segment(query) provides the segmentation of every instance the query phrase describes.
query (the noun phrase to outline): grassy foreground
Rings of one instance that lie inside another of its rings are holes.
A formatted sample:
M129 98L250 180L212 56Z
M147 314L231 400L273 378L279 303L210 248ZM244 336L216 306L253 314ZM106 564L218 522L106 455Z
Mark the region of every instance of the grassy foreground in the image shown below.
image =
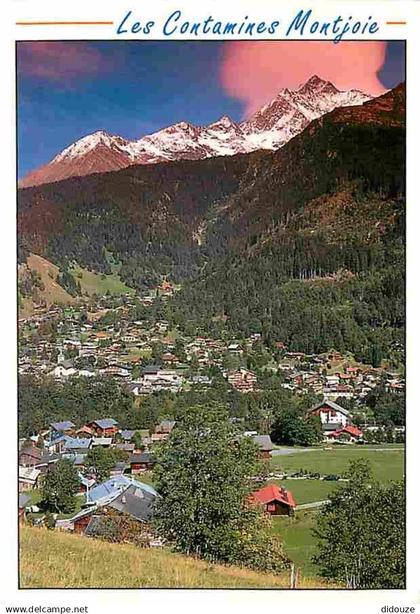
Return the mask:
M102 541L40 528L22 526L20 530L20 588L187 588L289 588L289 573L278 576L255 572L239 568L210 564L163 550L141 549L129 544L110 544ZM298 588L338 588L320 579L313 577L303 577Z

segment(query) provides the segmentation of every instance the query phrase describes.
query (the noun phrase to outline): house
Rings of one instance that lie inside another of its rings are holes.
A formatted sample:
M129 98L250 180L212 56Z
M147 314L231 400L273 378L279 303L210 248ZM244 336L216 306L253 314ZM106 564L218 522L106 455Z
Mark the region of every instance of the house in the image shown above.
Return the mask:
M327 385L328 387L337 386L340 382L340 380L339 375L335 374L336 375L330 375L325 377Z
M163 441L169 438L169 436L173 429L175 425L175 421L171 420L164 420L154 428L155 430L151 437L152 441Z
M326 434L326 437L337 440L357 441L363 439L363 433L360 429L353 425L349 424L341 428L333 431Z
M110 418L105 418L89 422L86 426L92 429L93 433L98 437L112 437L118 432L118 428L117 423L114 419Z
M112 437L94 437L92 440L92 447L96 447L100 446L104 448L108 448L111 447L112 441Z
M56 366L49 374L52 375L57 379L65 379L77 373L77 369L73 368L73 362L70 360L65 360Z
M73 432L75 428L75 424L70 421L64 421L60 422L56 422L50 423L50 436L51 440L55 439L62 435L69 435Z
M162 361L166 364L173 364L177 362L178 360L176 356L170 352L167 352L162 355Z
M135 448L135 444L133 443L119 443L115 445L115 448L129 453L133 453Z
M64 448L66 440L67 440L68 436L64 435L59 435L59 436L49 441L44 441L44 449L48 451L48 453L53 454L55 453L58 454L62 452Z
M124 461L119 461L111 468L110 473L110 477L114 477L118 476L123 475L128 466L126 462Z
M40 461L42 454L42 450L34 446L27 446L21 450L20 449L19 456L19 465L26 467L31 467L36 465Z
M51 470L61 457L61 455L56 453L51 454L47 452L44 452L39 461L35 466L36 469L40 470L41 474L44 474Z
M80 427L75 433L76 436L81 437L85 436L86 437L92 437L94 433L94 430L90 427L86 425Z
M135 432L134 430L121 430L120 434L121 438L124 442L130 442L134 438Z
M275 484L270 484L251 494L256 503L261 504L266 512L272 515L293 515L296 504L292 495L291 492L282 487Z
M93 487L95 483L95 479L93 478L89 478L85 476L80 472L79 471L78 475L80 482L79 491L80 493L84 493L88 496L89 489Z
M121 492L129 485L138 485L143 489L148 490L157 497L157 493L153 487L147 484L138 481L128 476L115 476L95 486L89 493L89 501L86 503L94 503L117 492Z
M40 470L33 467L27 467L19 466L18 477L19 493L27 490L31 490L37 486L38 478L40 474Z
M136 474L144 471L152 469L156 462L153 454L145 452L141 453L133 453L130 457L129 462L130 466L130 470L132 474Z
M161 366L159 365L148 365L143 368L143 377L157 376L157 375L161 370Z
M149 485L134 480L122 475L111 478L103 483L96 486L89 491L89 498L84 508L78 513L70 519L70 527L75 532L89 535L90 533L87 529L92 518L107 512L108 508L127 514L132 517L141 522L148 522L153 517L153 509L156 498L159 496L155 489Z
M323 430L326 430L326 425L333 425L336 429L347 425L350 421L350 415L348 411L333 401L327 399L308 409L308 415L315 415L320 417Z
M90 448L92 444L92 439L86 438L79 438L65 437L65 440L63 450L63 455L70 454L86 454Z
M259 457L262 459L270 459L270 453L274 447L270 435L255 435L251 437L259 449Z
M253 392L257 378L255 374L251 371L242 368L242 369L228 373L227 378L229 384L237 390L241 392Z

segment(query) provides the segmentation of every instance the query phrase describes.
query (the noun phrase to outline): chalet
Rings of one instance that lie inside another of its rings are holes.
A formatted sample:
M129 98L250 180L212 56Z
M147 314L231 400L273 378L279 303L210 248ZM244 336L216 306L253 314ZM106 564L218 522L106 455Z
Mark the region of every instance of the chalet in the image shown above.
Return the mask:
M204 375L196 375L191 378L191 383L194 385L200 385L205 386L210 385L212 384L212 380L213 379L208 376Z
M66 439L69 437L65 435L60 435L49 441L44 441L44 448L51 454L55 454L53 453L60 454L63 450L65 445Z
M38 478L40 474L40 470L33 467L27 467L19 466L18 476L19 492L33 489L37 486Z
M239 355L243 354L243 350L240 344L235 342L228 345L227 349L229 353L235 355Z
M340 379L338 375L329 375L331 376L326 376L326 382L329 387L338 385L340 383Z
M44 474L51 470L54 466L61 458L61 454L57 454L55 453L51 454L47 452L44 452L38 463L34 467L39 470L41 474Z
M109 365L109 366L102 369L100 369L100 373L106 375L116 377L126 378L129 377L130 373L127 369L120 366L114 365Z
M296 504L292 495L291 492L280 486L280 487L274 484L270 484L251 494L256 503L261 504L266 512L272 515L293 515Z
M350 415L348 411L333 401L327 399L319 403L307 411L309 415L316 415L320 417L321 423L324 431L326 425L333 425L337 428L345 426L350 422Z
M107 448L111 447L112 443L112 437L94 437L92 440L92 447L96 447L101 446L99 447Z
M178 361L177 357L173 354L169 352L167 352L162 355L162 361L166 364L173 364L177 362Z
M117 443L115 446L115 448L129 453L133 453L135 448L135 444L133 443L123 442L121 443Z
M71 360L66 360L56 366L49 374L52 375L57 379L65 379L77 373L77 370L73 366L73 364Z
M112 512L118 512L131 518L143 524L147 524L152 520L153 514L153 506L155 498L151 495L147 494L143 496L138 495L139 489L133 486L129 486L123 493L110 502L105 505L95 509L92 514L88 517L89 521L86 525L86 518L83 524L85 525L84 535L88 537L99 537L109 535L110 524L112 527ZM76 532L79 523L74 524Z
M85 425L90 428L97 437L112 437L118 432L118 428L117 423L114 419L110 418L106 418L104 419L95 420Z
M352 441L360 441L363 437L363 433L360 429L353 425L349 424L341 428L330 432L325 436L329 439Z
M92 439L86 438L79 438L65 437L64 447L62 451L63 455L70 454L86 454L90 448L92 444Z
M327 388L329 387L323 389L323 394L325 398L333 401L339 397L346 398L350 399L354 397L355 393L354 389L352 387L340 384Z
M70 421L64 421L60 422L56 422L50 423L50 436L51 440L52 440L62 435L69 435L73 432L75 428L75 424Z
M80 472L79 471L78 476L80 481L79 492L82 493L87 494L92 487L93 487L95 483L95 479L93 478L89 478L85 476Z
M135 474L140 473L144 471L152 469L156 462L155 457L153 454L145 452L141 453L133 453L129 460L131 474Z
M240 369L240 370L227 373L227 378L228 382L232 387L241 392L251 392L254 390L255 384L257 380L256 375L251 371L244 369Z
M253 435L252 438L254 442L255 442L259 449L259 457L262 459L270 459L270 454L274 447L271 439L270 435Z
M84 425L75 432L76 437L82 437L84 436L89 438L93 436L94 432L94 429L86 425Z
M168 438L172 431L175 425L175 421L171 420L163 420L160 424L156 425L154 432L154 436L159 436L157 440L163 440ZM152 436L152 441L153 439L153 434Z
M108 508L124 513L141 522L148 522L153 517L153 508L156 499L159 495L152 486L137 481L122 475L118 475L110 479L103 483L93 487L89 492L86 506L78 513L70 519L67 527L78 533L91 534L87 529L92 518L107 512Z
M27 446L21 450L20 449L19 456L19 465L26 467L33 467L39 462L42 455L42 450L34 446Z
M115 465L111 468L110 473L110 478L123 475L127 468L127 463L124 461L119 461L115 463Z

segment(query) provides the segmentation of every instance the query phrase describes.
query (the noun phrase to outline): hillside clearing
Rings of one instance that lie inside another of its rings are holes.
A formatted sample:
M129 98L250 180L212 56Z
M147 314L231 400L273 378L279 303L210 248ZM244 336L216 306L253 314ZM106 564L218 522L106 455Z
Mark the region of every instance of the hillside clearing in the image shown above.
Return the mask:
M88 295L97 294L102 295L108 292L115 295L133 293L134 290L125 285L121 280L117 272L107 275L103 275L83 268L77 265L70 270L76 282L79 282L83 293Z
M21 282L30 272L35 272L39 277L39 284L33 287L32 296L22 297L19 311L22 318L32 314L35 305L43 303L47 305L60 304L64 305L73 303L75 299L61 286L56 281L60 271L58 267L39 255L31 254L27 257L26 264L19 265L18 277Z

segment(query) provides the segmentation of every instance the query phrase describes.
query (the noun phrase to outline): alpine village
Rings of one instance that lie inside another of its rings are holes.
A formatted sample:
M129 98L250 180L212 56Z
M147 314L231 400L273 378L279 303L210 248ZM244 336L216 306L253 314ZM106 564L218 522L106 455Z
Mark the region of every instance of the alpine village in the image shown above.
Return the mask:
M405 407L405 84L378 97L338 98L334 85L315 76L297 92L314 106L319 99L335 99L331 107L310 117L276 147L209 155L189 146L166 159L120 164L109 134L92 135L82 148L76 144L22 182L18 192L18 303L19 392L18 503L21 587L348 588L405 588L405 498L404 475ZM271 131L288 95L284 92L256 115L255 130L265 121ZM224 117L218 129L233 143L244 128ZM183 123L173 127L199 142L198 128ZM161 147L169 128L159 134Z

